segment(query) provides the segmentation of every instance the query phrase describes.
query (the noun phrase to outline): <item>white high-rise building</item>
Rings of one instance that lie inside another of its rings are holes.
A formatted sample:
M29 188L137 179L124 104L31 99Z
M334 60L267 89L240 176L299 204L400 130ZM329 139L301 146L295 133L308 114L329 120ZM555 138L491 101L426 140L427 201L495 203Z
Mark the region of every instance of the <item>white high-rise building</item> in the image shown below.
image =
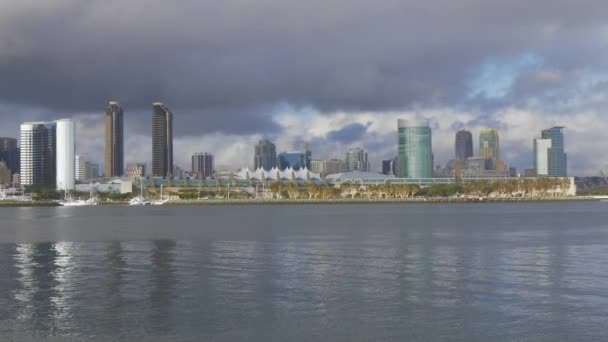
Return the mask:
M537 176L549 176L549 150L552 146L552 139L542 139L538 138L534 140L534 168Z
M61 119L56 121L56 150L56 187L58 191L67 190L73 190L75 186L75 138L76 134L75 123L72 119Z
M20 179L20 184L26 186L31 186L54 187L56 179L55 175L56 171L56 124L53 122L26 122L20 125L20 162L21 166Z
M79 182L83 182L87 181L90 177L88 174L88 164L87 160L83 156L77 155L75 157L75 180Z

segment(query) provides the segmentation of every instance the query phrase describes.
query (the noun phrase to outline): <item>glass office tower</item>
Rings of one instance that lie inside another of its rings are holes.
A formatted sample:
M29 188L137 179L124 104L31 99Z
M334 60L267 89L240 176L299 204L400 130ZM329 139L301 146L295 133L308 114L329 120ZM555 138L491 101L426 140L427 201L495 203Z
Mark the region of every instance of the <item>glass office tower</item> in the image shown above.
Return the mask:
M556 126L542 131L542 139L551 139L551 147L549 147L547 151L548 162L548 167L547 169L549 177L567 177L567 156L564 150L564 142L563 127Z
M409 125L406 120L398 119L398 176L402 178L433 178L432 132L430 127L426 123L422 125L418 124Z
M479 148L480 156L486 159L486 170L495 170L497 163L500 159L499 148L499 137L497 131L494 129L486 129L480 131L479 140Z

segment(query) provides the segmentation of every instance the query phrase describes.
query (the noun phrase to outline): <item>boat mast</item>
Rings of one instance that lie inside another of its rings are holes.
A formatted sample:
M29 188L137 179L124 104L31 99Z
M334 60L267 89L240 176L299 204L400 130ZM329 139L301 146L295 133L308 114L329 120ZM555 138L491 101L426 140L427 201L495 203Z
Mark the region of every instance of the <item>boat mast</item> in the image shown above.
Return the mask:
M202 181L201 177L199 177L198 184L198 199L200 199L201 189L201 185Z

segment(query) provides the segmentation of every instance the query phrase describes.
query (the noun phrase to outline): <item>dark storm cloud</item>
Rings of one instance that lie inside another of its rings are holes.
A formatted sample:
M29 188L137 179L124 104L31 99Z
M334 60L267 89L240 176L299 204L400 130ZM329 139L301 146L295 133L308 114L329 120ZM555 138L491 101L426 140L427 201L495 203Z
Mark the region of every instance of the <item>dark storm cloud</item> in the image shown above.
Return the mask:
M568 70L603 63L597 41L606 22L607 2L554 0L489 2L485 0L447 1L285 1L271 0L249 1L158 1L60 0L40 3L6 0L0 4L0 102L43 107L58 112L100 112L109 98L119 101L132 113L147 113L151 102L160 100L185 117L179 131L190 132L198 124L204 130L219 129L234 132L276 130L266 109L279 102L315 107L323 111L345 111L402 109L412 106L450 106L460 103L467 94L467 82L480 64L496 56L511 56L532 51L542 56L545 63Z
M332 141L341 142L347 144L362 139L363 135L367 133L367 129L371 124L364 125L359 123L353 123L345 126L337 130L332 131L328 133L328 139Z
M272 106L246 107L248 108L227 106L213 108L203 107L199 109L188 108L184 109L176 108L167 102L167 105L173 113L173 119L174 131L182 135L195 136L215 132L241 134L257 134L271 135L280 131L280 126L273 121L271 115L276 110ZM152 126L152 105L150 104L148 110L133 110L130 106L120 103L123 106L127 129L130 133L149 134ZM98 116L102 119L101 112Z

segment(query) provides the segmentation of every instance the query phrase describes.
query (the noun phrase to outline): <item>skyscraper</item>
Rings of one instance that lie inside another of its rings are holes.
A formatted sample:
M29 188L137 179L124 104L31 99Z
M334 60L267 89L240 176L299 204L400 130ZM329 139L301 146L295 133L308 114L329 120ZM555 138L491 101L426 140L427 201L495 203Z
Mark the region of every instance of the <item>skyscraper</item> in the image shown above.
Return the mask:
M159 177L171 177L173 170L173 139L172 118L173 114L165 104L158 102L153 104L152 137L152 176Z
M349 150L346 154L345 162L346 166L346 171L350 172L354 171L369 172L370 170L370 165L368 159L368 153L361 148L354 148Z
M455 143L455 159L459 160L464 162L468 158L473 156L473 141L471 132L466 130L460 130L456 132Z
M90 179L94 179L99 177L99 164L87 161L86 163L87 173L87 178Z
M556 126L542 131L542 139L548 139L551 141L551 145L547 151L547 159L548 171L547 175L550 177L567 177L567 156L564 150L564 142L563 127Z
M397 163L397 159L390 159L386 160L382 160L382 174L389 175L395 175L396 173L396 169L395 167Z
M346 168L345 163L343 160L333 158L331 159L325 160L324 167L325 172L327 175L330 174L334 174L339 173L345 171Z
M304 146L304 154L305 158L304 162L304 166L309 170L311 169L312 153L310 149L310 147L308 143L305 143Z
M119 177L123 175L124 169L124 135L123 110L118 102L109 102L109 105L106 110L105 119L105 177Z
M19 171L19 150L17 146L17 139L13 138L0 137L0 161L5 163L6 167L10 170L11 174L18 173Z
M291 152L283 152L278 154L278 165L279 169L283 170L287 168L292 168L298 170L306 166L306 154L298 151Z
M273 143L266 139L264 139L259 141L257 145L255 145L254 162L254 169L262 168L265 170L269 170L275 167L277 162L276 147Z
M72 119L61 119L56 121L56 187L58 191L69 190L73 190L75 186L75 138L76 134L75 123Z
M402 119L398 119L398 176L402 178L433 178L433 172L432 132L427 123L414 123L410 126L407 121Z
M10 185L12 182L11 171L8 167L4 161L0 161L0 185Z
M7 151L18 148L17 147L17 139L15 138L0 137L0 151Z
M192 174L199 178L212 177L214 170L214 158L212 154L208 153L195 153L192 157Z
M84 182L88 180L89 178L87 167L88 162L87 161L83 156L77 155L75 157L75 180L79 182Z
M20 142L21 146L20 157L21 170L20 177L20 183L25 186L46 186L51 187L55 186L56 178L56 124L53 122L27 122L20 125Z
M497 162L500 160L499 147L499 137L497 131L494 129L486 129L480 131L479 140L479 146L480 156L486 159L486 170L495 170Z
M533 140L534 146L534 152L533 165L535 172L536 176L548 176L549 173L548 156L549 149L551 148L551 139L537 138Z

